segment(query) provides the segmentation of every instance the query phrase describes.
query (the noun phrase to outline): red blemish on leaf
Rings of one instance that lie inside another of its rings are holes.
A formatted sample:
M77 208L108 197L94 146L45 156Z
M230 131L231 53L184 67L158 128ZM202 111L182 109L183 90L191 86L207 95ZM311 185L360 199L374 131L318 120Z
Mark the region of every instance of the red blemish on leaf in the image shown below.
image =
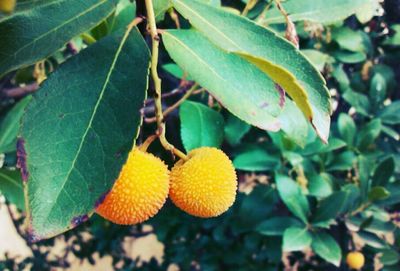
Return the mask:
M17 167L19 168L21 172L22 179L25 183L27 181L29 177L29 173L27 169L26 160L26 156L25 145L25 141L21 138L19 138L17 142Z
M280 85L276 84L275 83L275 87L278 91L280 95L280 98L279 103L280 107L283 107L285 103L285 91Z

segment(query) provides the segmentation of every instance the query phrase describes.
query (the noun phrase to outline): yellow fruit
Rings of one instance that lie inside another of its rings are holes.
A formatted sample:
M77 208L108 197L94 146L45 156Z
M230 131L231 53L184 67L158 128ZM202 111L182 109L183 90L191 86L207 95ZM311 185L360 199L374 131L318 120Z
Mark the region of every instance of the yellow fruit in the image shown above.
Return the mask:
M11 13L14 9L16 4L16 0L0 0L0 11L8 13Z
M169 170L163 161L151 154L140 150L138 148L134 148L129 155L126 163L123 167L118 178L110 192L106 196L103 202L96 208L96 212L103 217L117 224L130 225L143 222L156 214L164 204L168 195L169 187Z
M351 269L360 269L364 266L365 260L364 255L360 252L354 251L349 253L348 254L346 260L346 261L348 265Z
M188 161L181 160L175 165L171 171L170 196L175 205L184 211L192 215L205 218L218 216L226 211L231 207L235 200L237 185L237 179L235 170L230 160L225 153L218 149L207 147L203 147L191 151L188 155Z

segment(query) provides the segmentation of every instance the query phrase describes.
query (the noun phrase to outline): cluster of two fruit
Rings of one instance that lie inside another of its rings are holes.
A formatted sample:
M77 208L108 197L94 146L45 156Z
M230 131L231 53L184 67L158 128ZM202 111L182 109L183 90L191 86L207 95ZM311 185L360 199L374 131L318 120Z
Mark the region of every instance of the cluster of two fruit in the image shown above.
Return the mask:
M153 155L135 147L129 155L127 161L123 167L117 180L112 189L107 195L102 203L97 207L96 212L105 218L117 224L131 225L143 222L158 213L169 195L173 203L182 210L192 215L205 218L218 216L227 210L235 201L237 186L237 177L231 161L220 149L204 147L193 150L188 154L187 159L178 161L170 172L163 161Z

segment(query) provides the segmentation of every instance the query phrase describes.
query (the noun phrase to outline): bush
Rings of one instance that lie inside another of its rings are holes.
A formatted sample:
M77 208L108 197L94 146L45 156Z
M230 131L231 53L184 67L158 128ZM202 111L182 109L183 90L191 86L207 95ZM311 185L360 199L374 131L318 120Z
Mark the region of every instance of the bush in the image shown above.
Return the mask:
M18 231L30 246L34 256L21 259L6 256L0 263L1 270L48 270L70 266L69 255L95 263L95 255L112 257L114 270L166 270L173 264L184 270L346 270L346 254L359 250L365 257L364 270L399 270L400 235L399 226L400 183L399 128L400 120L399 81L400 31L400 1L357 0L292 0L284 1L250 0L246 1L166 0L150 1L105 0L65 0L34 3L26 0L20 0L13 12L0 15L0 181L0 190L6 201ZM238 178L238 193L234 205L221 216L205 219L191 216L176 208L169 199L157 215L143 224L128 226L115 225L95 214L89 219L113 184L134 144L150 145L148 150L164 160L171 168L177 159L187 159L184 153L203 146L221 148L232 159ZM154 233L165 248L162 264L154 260L140 264L125 253L123 244L127 237L139 238ZM57 239L65 241L64 256L50 261L49 255Z

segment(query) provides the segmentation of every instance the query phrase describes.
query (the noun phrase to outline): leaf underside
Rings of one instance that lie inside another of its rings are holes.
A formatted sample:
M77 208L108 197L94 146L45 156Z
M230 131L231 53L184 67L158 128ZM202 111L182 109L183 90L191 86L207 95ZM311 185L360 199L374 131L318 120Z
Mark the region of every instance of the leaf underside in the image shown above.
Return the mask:
M331 108L330 101L330 96L324 80L320 74L306 57L290 43L273 32L245 18L194 0L173 0L173 5L195 28L201 32L216 45L224 50L238 55L255 65L277 83L282 86L311 123L322 140L327 142L329 134Z

